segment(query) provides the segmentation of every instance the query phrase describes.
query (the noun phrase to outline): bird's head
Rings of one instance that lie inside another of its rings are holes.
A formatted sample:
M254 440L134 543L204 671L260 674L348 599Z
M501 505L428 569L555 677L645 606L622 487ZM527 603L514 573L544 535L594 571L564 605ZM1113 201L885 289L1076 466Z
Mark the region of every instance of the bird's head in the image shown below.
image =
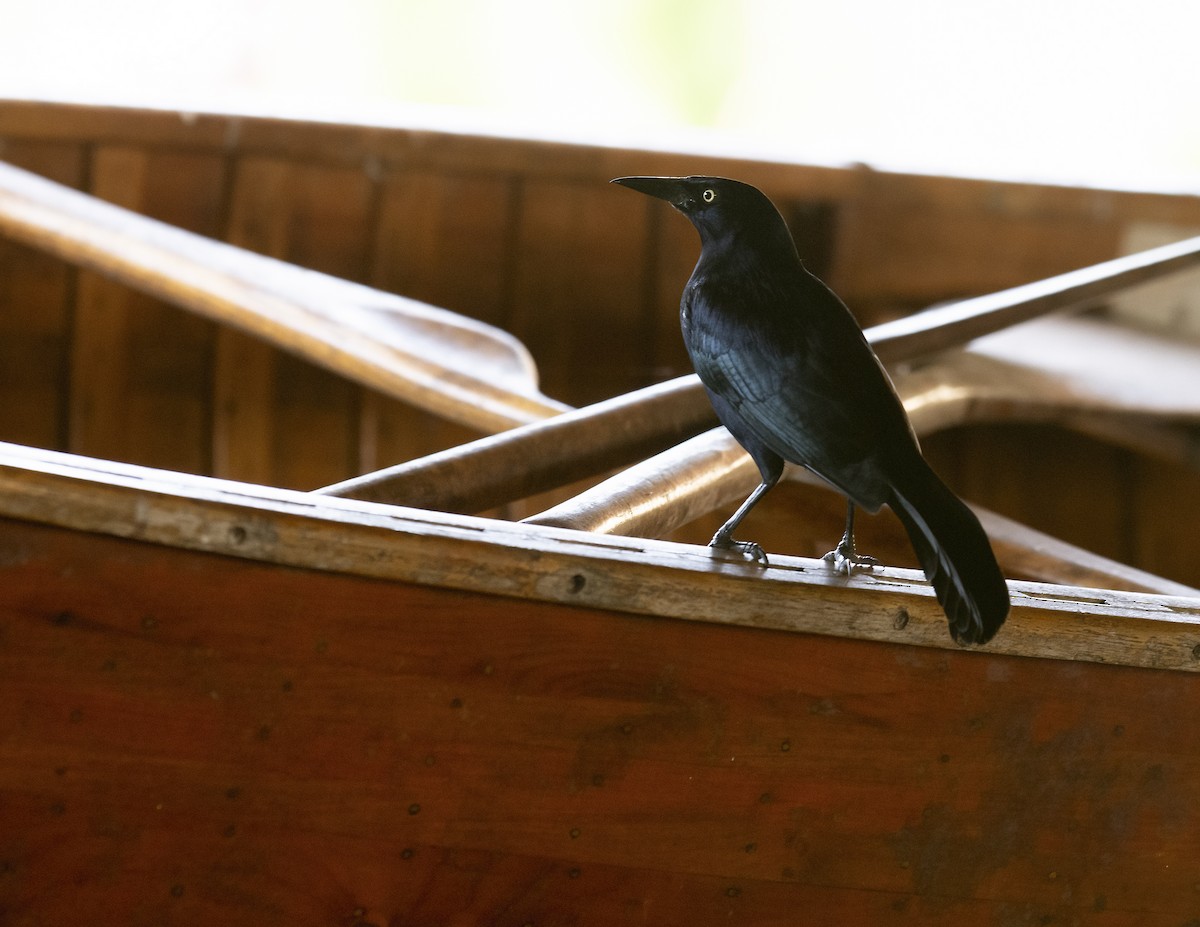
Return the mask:
M674 177L630 176L613 179L613 182L668 202L689 218L697 229L704 245L734 238L785 243L791 247L791 238L784 221L776 208L762 192L749 184L726 178L707 176Z

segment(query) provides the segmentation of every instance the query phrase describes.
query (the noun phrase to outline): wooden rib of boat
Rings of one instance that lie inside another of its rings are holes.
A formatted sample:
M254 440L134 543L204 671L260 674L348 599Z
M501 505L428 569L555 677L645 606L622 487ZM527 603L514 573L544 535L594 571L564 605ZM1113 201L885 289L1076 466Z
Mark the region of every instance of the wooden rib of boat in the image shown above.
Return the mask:
M380 127L0 101L0 157L58 184L0 165L0 352L0 747L0 921L73 921L83 909L114 923L580 924L661 923L1186 923L1200 911L1200 603L1197 593L1197 350L1180 334L1131 328L1162 295L1129 304L1128 283L1194 262L1195 242L1118 256L1200 227L1195 198L919 177ZM885 518L864 527L892 566L843 580L810 558L838 527L838 501L793 479L755 531L775 554L769 569L714 556L694 542L747 477L742 459L714 432L682 364L671 303L696 246L676 225L604 187L611 175L705 171L747 177L782 201L803 245L870 326L931 453L967 496L1030 524L984 513L1012 587L1014 615L991 646L962 651ZM1012 324L1050 309L1100 303L1116 311Z

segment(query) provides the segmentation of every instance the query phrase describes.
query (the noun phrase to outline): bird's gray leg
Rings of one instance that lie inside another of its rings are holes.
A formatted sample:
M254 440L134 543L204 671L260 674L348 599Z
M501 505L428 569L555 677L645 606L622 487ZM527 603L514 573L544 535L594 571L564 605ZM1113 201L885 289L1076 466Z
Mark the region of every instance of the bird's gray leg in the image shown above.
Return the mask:
M853 527L855 508L853 501L848 501L847 519L845 533L835 549L825 554L822 559L831 565L835 571L844 572L848 577L856 568L863 569L870 569L878 564L878 560L869 556L861 555L856 552L853 534Z
M764 566L769 565L768 558L760 545L755 542L737 541L732 538L732 533L753 507L780 479L777 472L773 477L767 476L742 504L733 515L715 534L709 544L711 548L736 550L753 560L759 562Z

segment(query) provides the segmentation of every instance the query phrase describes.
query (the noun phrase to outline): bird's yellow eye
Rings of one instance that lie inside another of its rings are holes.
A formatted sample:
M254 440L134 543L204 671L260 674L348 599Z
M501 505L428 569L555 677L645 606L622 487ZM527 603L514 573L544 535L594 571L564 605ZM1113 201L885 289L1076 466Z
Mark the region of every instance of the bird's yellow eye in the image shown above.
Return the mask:
M716 193L712 188L703 190L702 197L706 203L712 203L716 197Z

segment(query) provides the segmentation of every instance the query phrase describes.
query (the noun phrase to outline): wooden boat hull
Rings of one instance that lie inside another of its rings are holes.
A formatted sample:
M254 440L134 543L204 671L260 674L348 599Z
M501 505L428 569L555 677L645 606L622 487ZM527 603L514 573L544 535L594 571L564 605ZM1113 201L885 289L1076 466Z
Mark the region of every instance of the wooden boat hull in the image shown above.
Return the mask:
M419 299L498 325L532 350L546 395L578 406L688 371L677 321L678 294L696 258L697 240L688 224L607 185L622 173L714 173L746 179L768 192L787 216L807 262L843 296L865 325L954 298L986 293L1093 264L1200 227L1200 197L897 174L883 170L790 164L706 154L636 150L415 128L0 100L0 145L5 160L153 217L300 265ZM255 341L27 248L0 241L0 440L272 485L312 489L461 443L475 435ZM1200 495L1194 492L1195 441L1166 461L1056 428L1030 424L963 429L922 440L936 467L965 498L1092 551L1193 586L1200 585ZM755 513L756 535L770 549L812 556L832 547L838 533L799 545L793 514L773 505ZM1141 300L1137 312L1168 313L1179 302L1170 296ZM704 542L714 525L677 537Z
M856 590L786 557L767 574L684 547L393 509L102 464L111 472L86 478L66 455L38 454L27 471L10 460L0 471L0 673L5 693L0 702L0 908L14 923L70 921L81 910L103 911L112 923L468 924L775 923L1079 923L1182 923L1196 910L1200 827L1200 678L1191 673L1200 601L1101 593L1057 613L1051 587L1016 584L1014 620L991 653L951 649L935 604L900 570L875 580L896 589L855 630L881 639L842 639L817 632ZM1021 647L1084 649L1090 629L1105 631L1087 660L1025 658ZM1137 619L1112 614L1120 601L1148 610Z
M361 503L253 484L313 488L463 440L464 432L228 330L199 321L99 277L7 243L0 247L0 438L250 481L236 483L0 444L0 922L208 923L379 924L1035 923L1185 924L1200 912L1200 681L1200 600L1013 582L1013 617L984 652L954 649L928 586L912 571L890 567L847 580L797 556L797 521L784 504L757 518L755 535L773 551L769 570L683 545ZM782 165L421 131L0 102L0 140L5 157L103 197L240 245L482 317L516 334L537 356L547 395L580 404L682 371L672 302L696 254L692 230L609 194L607 178L634 171L735 173L772 190L819 268L868 320L1104 260L1148 228L1166 233L1196 225L1200 200ZM1167 464L1046 428L1013 426L930 448L966 496L1188 582L1196 575L1190 432Z

